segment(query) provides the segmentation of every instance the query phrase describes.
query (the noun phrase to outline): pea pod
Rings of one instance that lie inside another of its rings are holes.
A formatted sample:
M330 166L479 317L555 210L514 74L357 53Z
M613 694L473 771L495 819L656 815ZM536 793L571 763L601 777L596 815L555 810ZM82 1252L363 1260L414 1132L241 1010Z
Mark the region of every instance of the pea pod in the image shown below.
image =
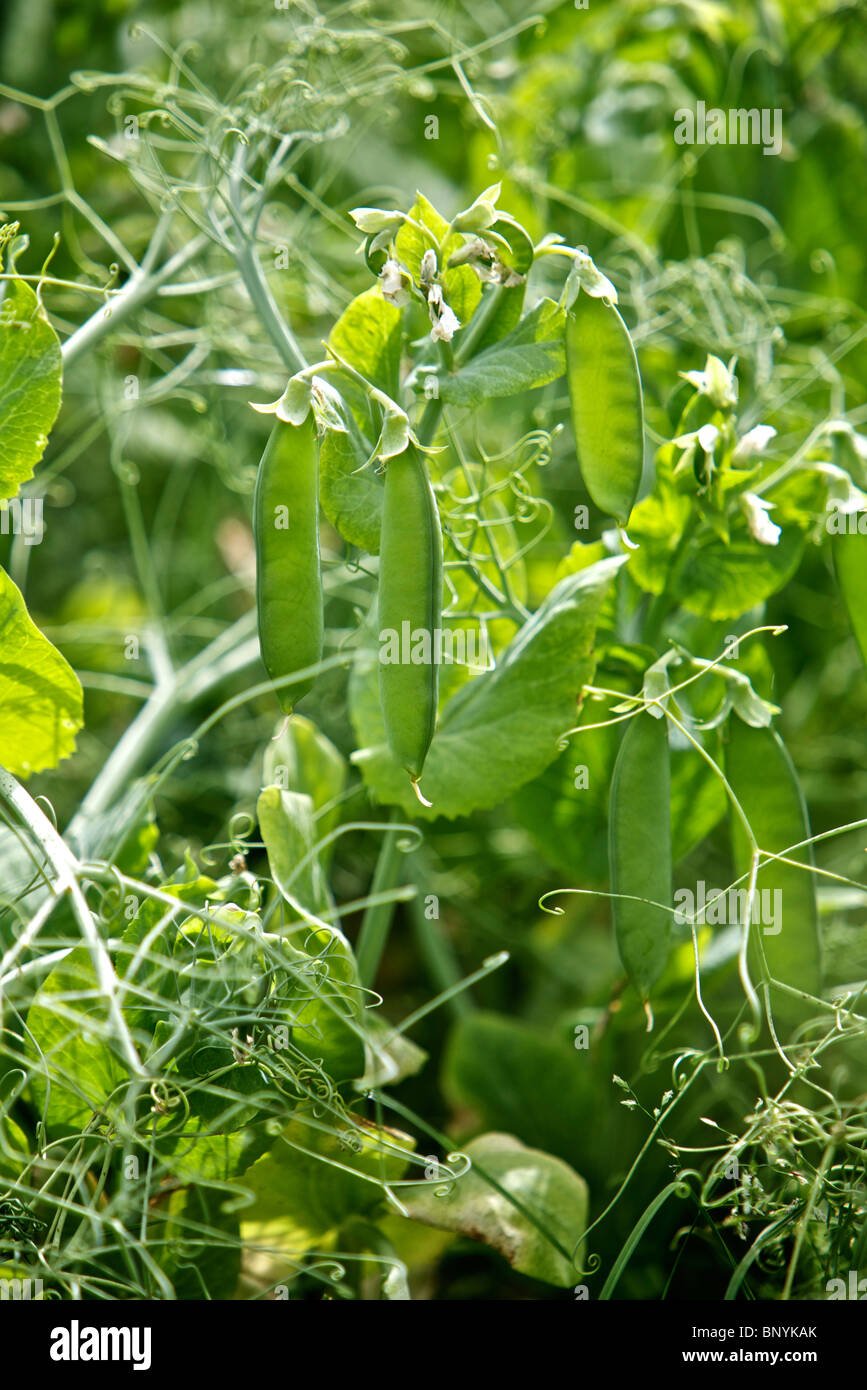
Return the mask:
M384 644L380 650L380 699L388 743L397 762L406 769L421 800L418 783L435 728L438 693L438 643L441 620L443 573L443 541L436 502L421 455L411 445L405 452L390 459L387 467L381 537L378 611L381 642L389 635L397 635L400 647L397 660L382 660L387 655Z
M626 526L640 486L643 465L644 433L642 389L637 361L629 332L616 308L605 301L582 292L567 315L565 333L567 373L573 428L578 458L587 491L596 506Z
M259 466L254 501L254 532L256 541L258 626L262 657L269 678L274 681L319 662L323 653L324 628L318 516L318 448L312 412L302 424L294 425L278 420L274 425ZM312 676L276 691L286 714L313 686Z
M668 958L672 925L672 862L670 816L670 765L666 721L642 712L631 718L618 753L611 784L609 816L609 864L612 895L612 910L617 945L624 967L648 1008L649 991L662 973Z
M759 870L756 882L758 910L752 912L750 971L755 979L777 979L787 985L816 994L821 986L819 933L816 899L812 873L788 863L773 860ZM752 728L735 716L731 719L725 765L727 779L750 825L760 850L778 854L810 838L808 815L794 766L780 736L770 728ZM732 814L732 843L736 873L749 873L753 850L737 814ZM773 1007L787 1017L799 1011L789 998L779 995ZM786 858L811 866L813 861L809 846L787 853ZM747 887L747 879L737 886Z

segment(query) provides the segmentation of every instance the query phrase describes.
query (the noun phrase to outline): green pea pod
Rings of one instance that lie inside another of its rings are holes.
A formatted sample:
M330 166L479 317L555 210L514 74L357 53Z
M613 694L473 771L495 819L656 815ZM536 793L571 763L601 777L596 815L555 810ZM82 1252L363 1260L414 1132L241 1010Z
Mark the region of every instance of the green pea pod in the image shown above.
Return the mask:
M577 453L586 489L595 505L625 526L638 494L643 469L644 433L642 388L635 351L627 328L615 307L582 291L566 318L565 337L568 387Z
M254 531L256 544L258 628L263 661L269 678L274 681L321 661L324 641L323 601L319 544L318 498L318 448L312 411L300 426L276 420L260 463L254 499ZM313 686L312 676L276 692L286 714Z
M670 764L666 721L642 712L631 718L618 752L611 784L609 815L609 863L612 894L624 895L612 899L613 920L619 952L626 971L640 993L648 1012L649 1026L653 1025L648 1002L650 989L663 972L668 958L672 925L672 862L670 816Z
M773 860L758 872L751 922L750 972L754 979L774 979L816 995L821 986L820 953L817 904L812 873L789 864ZM731 718L725 758L726 777L750 825L760 850L778 854L810 838L808 815L795 769L780 736L771 728L754 728L735 717ZM732 843L735 868L738 875L750 872L753 850L737 813L732 811ZM808 846L788 853L785 857L811 867L814 859ZM773 1007L785 1017L798 1012L796 1006L780 994ZM746 879L737 886L747 889Z
M379 595L380 659L379 676L381 705L388 742L396 761L408 771L417 794L422 801L418 783L435 728L438 693L438 643L441 620L443 576L443 543L437 506L423 460L412 445L405 452L390 459L387 466L380 551Z

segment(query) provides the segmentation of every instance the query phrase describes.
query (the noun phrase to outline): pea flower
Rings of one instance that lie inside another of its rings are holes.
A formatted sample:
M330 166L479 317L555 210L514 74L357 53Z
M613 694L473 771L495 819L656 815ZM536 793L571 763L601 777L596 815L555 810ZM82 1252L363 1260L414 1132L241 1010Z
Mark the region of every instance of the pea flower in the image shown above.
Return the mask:
M612 282L598 268L588 253L576 249L572 254L572 264L563 292L563 303L565 308L569 309L581 290L595 298L604 298L616 305L618 301L618 293Z
M450 307L445 302L442 295L442 288L438 285L433 285L428 294L428 307L432 325L431 336L434 341L451 342L455 332L461 327L460 322Z
M714 406L720 409L731 408L737 404L738 390L737 379L734 374L734 358L729 368L718 357L708 354L704 371L691 371L678 373L681 377L689 382L702 394L709 398Z
M772 522L767 514L775 506L753 493L745 492L740 499L741 506L746 516L748 529L752 538L762 545L777 546L781 535L781 528Z
M380 282L383 298L398 307L402 307L409 302L410 296L405 286L409 283L410 277L395 259L390 258L386 261L380 276Z
M740 438L732 454L732 461L736 464L748 461L754 454L764 452L771 439L775 437L777 433L776 428L766 425L757 425Z

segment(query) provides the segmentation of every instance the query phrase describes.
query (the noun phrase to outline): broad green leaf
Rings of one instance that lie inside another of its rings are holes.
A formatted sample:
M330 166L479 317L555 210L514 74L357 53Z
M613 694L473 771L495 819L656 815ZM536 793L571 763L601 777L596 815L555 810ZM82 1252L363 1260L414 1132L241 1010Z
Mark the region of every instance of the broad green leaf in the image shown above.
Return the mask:
M564 374L566 358L563 339L564 313L552 300L543 299L514 329L498 342L474 356L453 375L440 374L439 397L448 403L463 406L478 406L488 399L509 396L547 384Z
M108 1004L100 992L87 948L77 946L46 978L35 995L27 1016L26 1050L33 1060L30 1087L33 1102L50 1131L70 1132L85 1128L97 1111L121 1107L128 1071L113 1050L109 1038Z
M771 729L750 727L734 716L730 721L725 767L727 778L749 823L760 850L776 854L784 853L794 864L772 861L759 870L755 887L772 911L761 916L753 910L751 930L751 969L755 979L777 979L790 986L816 995L821 989L820 946L812 851L809 846L793 849L811 836L807 811L794 765L779 735ZM736 874L748 874L753 852L739 819L732 810L732 841ZM773 1010L789 1017L794 1010L790 1001L778 991L773 994ZM746 878L737 886L746 890Z
M273 879L282 895L297 915L312 914L316 917L327 905L327 897L315 846L312 798L304 793L283 790L278 785L263 788L257 802L257 816L265 845Z
M412 1219L482 1241L501 1253L518 1272L559 1287L573 1286L579 1274L570 1255L584 1235L588 1205L587 1185L581 1177L561 1159L525 1146L512 1135L493 1132L474 1139L463 1149L474 1164L468 1173L457 1180L446 1195L435 1195L443 1184L432 1181L403 1189L402 1198Z
M511 395L521 390L537 388L554 380L564 373L566 364L564 335L565 315L561 307L549 298L543 298L504 335L473 357L447 384L447 398L461 404L476 404L488 394L495 396Z
M428 1059L428 1054L403 1034L394 1032L394 1028L376 1011L372 1011L367 1026L367 1063L364 1075L358 1083L359 1090L367 1090L398 1082L421 1071Z
M838 583L846 608L850 624L863 660L867 666L867 572L867 536L856 531L835 536L832 543L832 551Z
M306 795L268 786L259 796L257 812L272 874L294 917L303 919L295 927L293 944L286 943L291 956L293 982L287 1004L293 1044L325 1069L334 1080L341 1081L361 1076L365 1068L365 1051L361 1025L361 994L354 954L342 933L336 928L307 929L303 923L327 908L323 878L315 857L304 869L300 867L313 846L312 799Z
M384 489L383 480L371 458L372 449L367 448L354 420L349 420L347 430L328 429L321 437L319 463L320 502L327 518L347 542L373 554L378 554Z
M614 305L581 292L566 318L565 336L567 372L573 427L579 463L586 488L596 506L626 526L638 493L643 471L644 439L643 397L637 360L628 330Z
M30 479L45 450L49 434L60 408L62 368L59 338L47 320L34 290L21 281L0 281L0 472L0 498L14 498L23 483Z
M777 546L760 545L749 534L745 518L739 513L731 519L729 545L707 528L697 533L676 561L673 553L690 508L689 499L666 488L661 494L655 493L634 507L629 528L630 537L640 545L629 556L629 572L641 587L656 595L669 585L672 594L689 612L715 620L733 619L765 600L784 586L798 568L804 549L803 536L795 526L784 527Z
M287 1254L297 1254L326 1242L349 1217L372 1215L388 1201L382 1185L400 1179L415 1144L409 1136L374 1124L355 1116L344 1123L324 1110L320 1119L309 1110L290 1121L270 1153L249 1168L242 1186L253 1194L253 1202L241 1211L244 1241L260 1241Z
M448 224L423 195L419 193L408 217L425 227L432 233L433 239L427 237L415 227L403 222L395 240L395 247L399 261L403 263L417 283L419 278L422 257L427 250L440 248L442 253L438 260L445 299L463 326L469 322L481 296L481 284L474 271L466 266L446 268L449 257L464 243L464 238L456 233L447 236Z
M521 1021L476 1010L458 1021L450 1036L443 1065L443 1089L451 1104L474 1112L482 1127L512 1132L525 1143L557 1155L585 1171L585 1159L593 1163L598 1134L595 1138L575 1118L597 1110L596 1075L586 1056L542 1030ZM600 1127L604 1117L597 1116Z
M0 569L0 764L16 776L26 776L54 766L74 751L76 734L83 722L83 697L80 683L64 657L44 636L30 618L20 592L6 573Z
M353 299L332 328L328 341L339 357L345 360L378 388L395 399L399 389L399 372L401 348L401 314L397 307L382 297L380 288L377 284Z
M362 1024L362 996L354 954L342 933L336 930L327 931L323 928L304 936L304 951L293 957L294 975L288 991L285 1016L291 1027L292 1045L318 1065L337 1083L361 1077L365 1069L366 1053Z
M376 670L372 663L356 665L351 684L352 718L362 753L356 755L366 782L381 800L402 804L417 815L454 817L497 804L546 767L556 757L558 737L574 723L576 698L592 674L595 630L600 606L622 560L607 559L559 582L499 658L496 668L464 684L441 710L438 726L424 769L424 792L433 805L429 810L417 805L407 778L388 753L378 699Z
M296 714L287 721L282 721L278 735L268 742L264 758L264 782L310 796L316 816L314 828L316 839L321 840L336 828L340 820L340 806L336 804L345 788L348 774L348 765L342 754L311 720ZM324 867L330 862L334 848L333 843L320 850L319 859Z
M223 1210L228 1195L224 1191L196 1184L171 1194L164 1209L158 1205L151 1211L148 1232L148 1248L157 1253L161 1267L171 1280L177 1300L231 1299L236 1287L241 1265L240 1221L237 1212Z

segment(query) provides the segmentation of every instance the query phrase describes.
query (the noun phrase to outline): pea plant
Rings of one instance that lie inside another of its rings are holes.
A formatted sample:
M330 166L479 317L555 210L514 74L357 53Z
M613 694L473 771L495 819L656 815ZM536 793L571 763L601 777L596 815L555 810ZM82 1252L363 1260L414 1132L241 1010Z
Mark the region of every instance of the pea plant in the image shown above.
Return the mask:
M161 80L88 74L39 109L58 141L58 112L74 93L108 90L119 138L94 143L133 180L150 218L142 256L117 248L125 284L74 281L31 263L25 206L8 205L0 239L0 486L13 518L88 445L80 367L112 347L132 393L121 410L108 370L95 391L150 622L143 624L152 682L74 668L28 613L26 535L0 578L0 799L3 805L0 940L0 1273L41 1279L48 1297L96 1298L416 1297L417 1251L474 1239L539 1289L609 1299L624 1286L637 1248L656 1217L671 1222L674 1246L700 1228L729 1297L814 1297L865 1260L864 981L825 983L821 895L864 888L819 860L824 843L863 831L867 820L812 834L799 775L778 731L774 659L785 632L773 604L805 562L829 563L865 663L867 445L834 385L827 413L807 427L766 375L710 344L683 369L672 368L654 311L672 281L527 228L498 180L449 217L424 194L385 206L327 207L329 143L341 140L340 90L310 89L284 61L256 67L220 102L175 50ZM442 866L502 808L547 846L561 870L537 905L555 965L595 979L596 1002L566 1009L552 1037L536 1023L478 1007L527 945L492 923L493 948L466 965L438 916L443 884L477 870ZM230 620L204 621L216 593L168 615L129 441L169 397L207 418L201 434L246 510ZM24 786L87 741L82 681L94 695L142 699L62 831L52 803ZM252 745L249 774L196 853L182 828L160 825L187 778L201 774L224 727ZM389 969L407 928L436 988L433 997L389 998ZM269 244L279 267L284 189L295 195L292 257L308 301L294 303L265 262ZM376 35L359 32L356 102L397 81ZM429 1054L411 1035L434 1016L451 1021L442 1070L446 1108L425 1090ZM81 294L98 295L95 312L69 327ZM242 441L242 465L227 458L227 437ZM556 859L564 833L583 853ZM213 386L233 403L207 408ZM311 263L309 225L324 244ZM598 923L614 948L600 957Z

